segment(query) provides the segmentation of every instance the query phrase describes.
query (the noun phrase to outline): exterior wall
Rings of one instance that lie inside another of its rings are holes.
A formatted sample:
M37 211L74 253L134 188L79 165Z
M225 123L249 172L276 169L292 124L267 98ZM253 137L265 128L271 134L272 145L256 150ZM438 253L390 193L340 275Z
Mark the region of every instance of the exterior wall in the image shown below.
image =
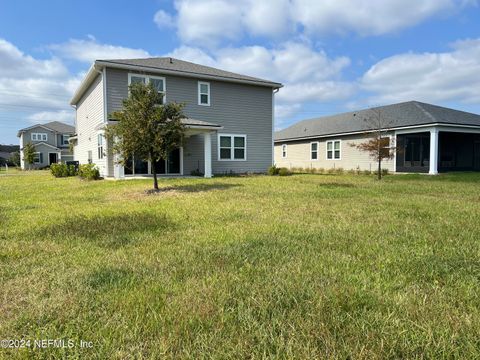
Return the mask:
M98 159L98 134L102 132L97 129L104 123L104 107L103 84L103 78L99 74L87 90L78 103L76 109L76 122L75 122L77 137L78 137L76 146L74 148L74 159L82 164L88 163L88 152L92 151L92 160L98 167L102 176L106 176L108 167L106 155L103 159ZM107 147L104 144L104 153Z
M336 168L342 168L345 170L355 169L376 171L377 165L376 161L371 159L368 153L362 152L350 145L358 145L367 139L362 135L356 135L354 136L347 136L331 138L323 138L315 140L307 140L291 142L275 142L275 164L279 167L296 168L321 168L325 169ZM326 156L326 142L333 140L341 140L341 160L329 160ZM318 160L311 160L310 143L319 141L318 152ZM394 160L382 161L382 168L394 172ZM287 143L287 157L282 159L282 145Z
M215 81L209 81L211 101L209 106L198 105L198 81L204 80L168 75L161 75L157 73L152 75L165 77L166 83L166 101L182 102L186 104L184 111L187 117L217 124L225 128L218 133L246 135L247 161L218 161L217 135L212 133L212 165L213 173L238 172L265 172L272 162L272 88ZM106 84L107 110L108 114L121 109L123 99L128 96L128 75L129 71L116 69L106 69ZM199 160L203 169L203 138L195 135L185 147L184 152L184 173L188 174L193 169L197 169Z

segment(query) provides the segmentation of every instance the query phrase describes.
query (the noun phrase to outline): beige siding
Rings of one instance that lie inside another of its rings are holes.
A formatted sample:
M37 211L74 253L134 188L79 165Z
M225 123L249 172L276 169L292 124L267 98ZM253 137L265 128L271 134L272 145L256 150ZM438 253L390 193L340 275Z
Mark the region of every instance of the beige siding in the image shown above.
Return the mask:
M76 115L76 131L78 138L77 144L74 149L74 159L82 164L88 163L88 151L92 151L92 160L99 168L102 177L107 175L107 155L102 159L98 159L98 148L97 137L100 131L96 129L104 123L104 107L103 84L103 80L100 74L91 85L77 104ZM105 144L104 148L106 152Z
M365 170L375 170L378 164L371 159L368 153L362 152L352 146L366 141L365 135L357 135L355 136L346 136L333 138L291 142L279 143L275 143L274 155L275 157L275 164L280 167L295 168L293 167L306 168L322 168L326 169L335 168L342 168L346 170L356 169ZM333 140L341 140L341 160L328 160L326 154L326 142ZM310 145L313 141L319 143L317 160L311 160ZM394 160L383 161L382 168L394 171ZM287 157L282 159L282 145L287 143Z

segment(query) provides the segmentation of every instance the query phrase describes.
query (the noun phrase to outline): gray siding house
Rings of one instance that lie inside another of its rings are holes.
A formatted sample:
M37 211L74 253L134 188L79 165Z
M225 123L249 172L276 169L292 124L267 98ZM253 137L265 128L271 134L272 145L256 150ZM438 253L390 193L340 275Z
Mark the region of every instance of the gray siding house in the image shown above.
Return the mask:
M73 160L73 155L70 151L69 146L69 139L75 132L75 127L58 121L55 121L44 124L38 124L18 131L17 136L20 140L20 152L21 168L25 169L27 165L24 160L23 151L24 144L32 143L36 150L35 159L33 164L28 164L28 167L35 169L42 168L58 162L64 162Z
M151 174L152 166L156 167L157 173L167 175L190 175L194 170L204 173L205 177L225 173L265 172L273 163L274 95L282 85L278 83L225 71L172 58L151 58L147 59L113 60L96 60L70 102L76 108L75 135L72 139L74 146L74 158L81 163L91 162L96 164L104 177L122 178L130 176L147 176ZM168 158L154 164L133 158L128 160L125 166L119 165L117 155L111 153L111 147L104 138L104 128L116 120L110 118L109 114L122 108L122 100L128 96L129 85L134 82L151 82L164 96L164 101L185 103L184 112L187 118L184 122L187 128L186 141L183 147L170 153Z
M389 137L391 146L396 149L394 159L384 162L382 167L392 172L413 172L435 174L448 171L480 171L480 115L414 101L385 106L302 121L275 133L275 162L277 166L292 168L342 168L346 170L375 170L376 162L370 158L368 154L360 151L354 146L366 141L374 129L365 120L372 116L373 110L380 114L383 119L385 137Z

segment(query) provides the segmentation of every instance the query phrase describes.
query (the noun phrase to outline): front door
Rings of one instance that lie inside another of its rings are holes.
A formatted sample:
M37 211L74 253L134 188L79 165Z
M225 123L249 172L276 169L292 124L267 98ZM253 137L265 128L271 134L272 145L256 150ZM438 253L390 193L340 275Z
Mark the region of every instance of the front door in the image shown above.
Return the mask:
M49 165L54 164L52 163L57 163L58 159L58 154L56 153L49 153Z

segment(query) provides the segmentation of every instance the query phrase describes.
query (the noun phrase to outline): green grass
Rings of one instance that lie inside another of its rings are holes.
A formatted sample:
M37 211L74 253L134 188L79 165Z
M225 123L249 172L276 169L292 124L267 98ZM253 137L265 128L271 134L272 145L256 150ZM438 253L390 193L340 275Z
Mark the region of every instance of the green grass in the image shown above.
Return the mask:
M78 345L70 349L0 349L0 358L48 358L57 357L111 359L142 358L326 358L378 359L393 358L480 358L480 174L461 174L437 176L389 176L380 182L369 176L331 175L296 175L288 177L229 177L213 179L162 179L160 185L170 190L160 195L146 196L143 191L151 187L151 180L112 182L107 181L87 182L72 178L54 179L47 172L35 171L26 175L0 176L0 339L73 339ZM79 340L93 341L93 349L80 349Z

